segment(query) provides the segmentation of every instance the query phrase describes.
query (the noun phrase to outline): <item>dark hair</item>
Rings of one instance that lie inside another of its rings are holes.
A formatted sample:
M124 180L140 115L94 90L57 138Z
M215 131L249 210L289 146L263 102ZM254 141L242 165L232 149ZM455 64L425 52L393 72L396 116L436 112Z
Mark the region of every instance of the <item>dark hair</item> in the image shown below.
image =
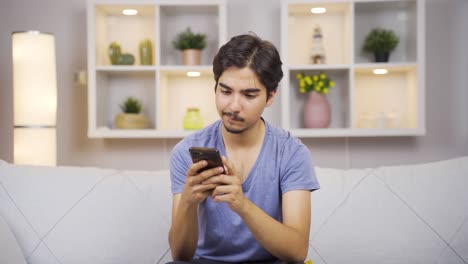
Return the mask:
M282 68L281 67L282 63L278 51L272 43L261 39L257 36L252 34L245 34L234 37L220 48L213 61L213 72L216 83L215 90L218 84L219 79L222 74L227 68L232 67L243 68L248 67L254 71L258 79L267 88L267 98L269 98L271 92L276 90L280 81L283 76Z

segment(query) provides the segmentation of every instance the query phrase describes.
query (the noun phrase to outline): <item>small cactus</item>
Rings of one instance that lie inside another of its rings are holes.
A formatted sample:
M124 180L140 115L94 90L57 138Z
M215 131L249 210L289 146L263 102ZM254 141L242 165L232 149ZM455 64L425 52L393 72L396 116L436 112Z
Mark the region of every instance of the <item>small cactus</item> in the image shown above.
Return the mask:
M128 97L120 106L121 110L125 113L131 113L136 114L140 113L142 109L142 105L138 99L132 97Z

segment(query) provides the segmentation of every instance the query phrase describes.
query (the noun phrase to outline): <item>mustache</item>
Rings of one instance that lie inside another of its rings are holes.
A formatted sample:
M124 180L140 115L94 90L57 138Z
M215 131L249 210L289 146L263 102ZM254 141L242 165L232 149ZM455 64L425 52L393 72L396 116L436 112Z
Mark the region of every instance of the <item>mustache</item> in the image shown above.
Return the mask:
M241 117L239 117L237 113L227 112L223 112L222 114L226 116L230 117L236 121L243 121L245 120Z

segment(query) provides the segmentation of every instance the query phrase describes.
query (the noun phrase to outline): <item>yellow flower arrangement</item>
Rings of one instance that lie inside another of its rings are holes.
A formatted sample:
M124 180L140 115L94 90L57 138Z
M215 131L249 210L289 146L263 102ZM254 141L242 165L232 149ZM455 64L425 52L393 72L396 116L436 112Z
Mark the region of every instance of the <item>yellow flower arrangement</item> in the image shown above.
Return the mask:
M322 72L318 74L306 75L302 73L298 73L296 76L299 82L299 92L302 93L306 93L312 91L314 91L320 94L328 94L330 88L334 87L335 83L329 78L328 78L326 74Z

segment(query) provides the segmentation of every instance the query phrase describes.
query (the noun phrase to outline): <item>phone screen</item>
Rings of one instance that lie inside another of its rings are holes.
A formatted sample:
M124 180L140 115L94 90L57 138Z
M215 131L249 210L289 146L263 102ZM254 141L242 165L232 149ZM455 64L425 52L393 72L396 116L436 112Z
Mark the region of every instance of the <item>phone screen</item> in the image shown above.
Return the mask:
M208 162L207 166L206 166L198 171L198 173L199 173L205 170L217 167L223 167L224 170L224 167L219 150L214 148L192 147L190 147L189 150L192 160L193 164L201 160L205 160Z

